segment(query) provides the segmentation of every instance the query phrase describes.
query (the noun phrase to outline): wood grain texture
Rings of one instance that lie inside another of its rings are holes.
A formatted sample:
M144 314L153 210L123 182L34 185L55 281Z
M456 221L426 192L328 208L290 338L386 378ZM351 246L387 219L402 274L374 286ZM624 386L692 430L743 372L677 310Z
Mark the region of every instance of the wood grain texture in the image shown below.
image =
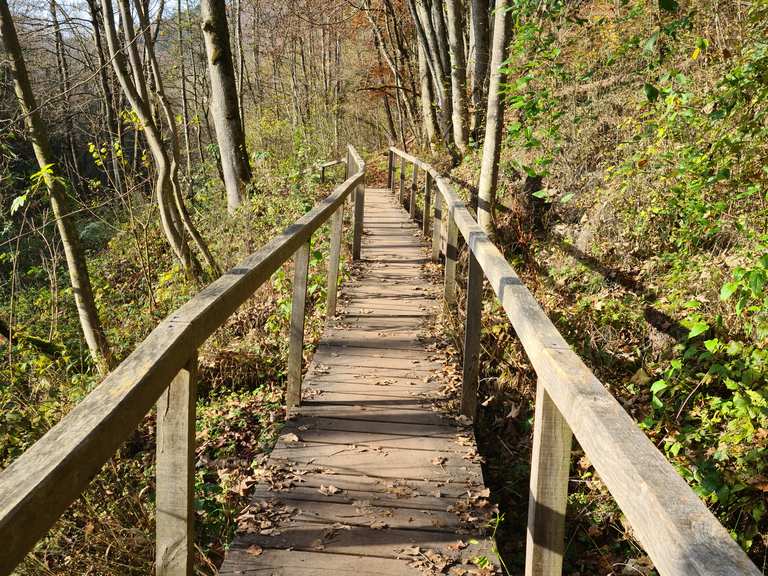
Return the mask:
M307 242L298 249L294 256L294 271L289 336L289 350L287 366L286 404L290 408L296 406L300 403L301 395L302 369L304 346L304 333L306 310L306 297L308 277L309 260L311 248L311 244Z
M698 497L567 343L515 272L474 219L454 190L451 183L428 164L395 148L390 149L402 160L414 163L434 177L437 189L462 236L480 264L485 276L513 326L539 379L630 523L637 538L663 576L734 575L760 576L760 572Z
M526 548L525 576L551 576L561 574L565 544L565 525L572 441L572 432L547 393L543 384L538 382L534 420L534 435L532 453Z
M157 402L156 499L156 576L187 576L193 574L194 544L194 477L195 455L195 422L197 379L197 358L196 353L173 380Z
M25 555L87 486L102 466L132 433L175 376L186 364L196 349L246 300L303 244L309 241L314 231L324 224L363 179L363 173L356 173L283 232L231 269L160 323L140 345L67 415L23 454L0 473L0 539L4 547L0 559L0 575L9 574Z
M464 415L474 420L476 414L478 389L480 342L482 322L482 291L484 279L482 270L474 254L470 253L467 281L464 334L464 356L462 380L462 387L461 410Z
M377 574L395 575L423 573L410 566L413 557L403 553L406 548L457 556L452 574L464 574L474 556L495 557L483 523L467 523L459 512L469 503L468 496L483 490L482 474L471 429L458 428L451 418L435 410L431 399L439 386L443 363L435 358L423 328L439 309L439 288L421 270L429 255L417 228L389 191L369 189L366 194L367 234L364 239L365 266L342 290L339 315L328 324L306 374L302 404L286 425L270 457L269 466L298 475L300 481L282 491L263 483L254 487L253 502L259 506L285 507L292 512L271 531L238 535L221 569L221 574L323 574L326 568L342 575L350 565L358 576ZM254 544L264 551L258 557L246 552ZM388 282L370 280L388 276ZM459 539L468 547L458 549Z

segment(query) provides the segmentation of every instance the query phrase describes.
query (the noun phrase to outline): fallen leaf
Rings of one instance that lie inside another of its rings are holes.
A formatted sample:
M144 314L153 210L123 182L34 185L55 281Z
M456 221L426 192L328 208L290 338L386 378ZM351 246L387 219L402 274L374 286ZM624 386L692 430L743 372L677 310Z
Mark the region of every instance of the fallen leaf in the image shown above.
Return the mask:
M318 491L325 495L334 495L340 493L342 490L332 485L321 485Z
M246 551L249 555L256 557L260 556L263 552L263 548L261 546L254 544L247 548Z
M295 443L300 441L300 439L297 434L293 433L288 433L281 436L280 437L281 440L285 443Z

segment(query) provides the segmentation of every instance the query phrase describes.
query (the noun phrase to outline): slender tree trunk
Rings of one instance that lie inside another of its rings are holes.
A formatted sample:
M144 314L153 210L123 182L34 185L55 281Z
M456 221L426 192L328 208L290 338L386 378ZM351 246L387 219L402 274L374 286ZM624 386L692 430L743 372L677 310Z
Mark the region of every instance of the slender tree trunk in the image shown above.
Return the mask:
M503 79L503 74L501 70L505 57L508 30L509 26L508 0L497 0L495 12L491 59L485 134L480 179L478 189L478 222L488 233L492 233L493 219L493 208L495 203L498 174L498 165L500 150L500 144L503 121L503 99L500 94L500 86Z
M186 162L185 173L187 180L191 183L191 161L190 140L189 121L190 123L187 89L186 68L185 64L186 54L184 48L184 28L182 20L182 9L181 0L177 0L177 36L179 59L179 69L181 89L182 105L182 115Z
M160 131L147 101L140 96L148 93L142 74L136 75L134 70L134 76L141 84L141 89L135 85L126 69L123 54L124 47L120 45L116 30L112 0L101 0L105 29L113 67L124 93L141 123L146 140L155 163L156 175L155 191L160 212L161 222L164 233L176 257L187 274L201 280L200 268L191 253L179 225L180 216L174 202L171 178L171 166ZM130 15L130 9L126 0L120 0L121 13ZM128 54L132 53L131 46L135 47L134 37L130 36ZM130 24L131 31L134 25Z
M419 41L418 47L420 89L421 98L422 116L427 144L431 147L434 143L438 131L437 120L433 104L434 98L429 70L427 62L427 57L423 46Z
M117 148L122 148L122 142L120 137L118 121L108 74L108 64L105 57L101 34L102 25L97 0L88 0L89 11L94 32L94 46L97 54L99 82L103 100L106 123L106 129L110 145L110 155L115 189L119 196L124 197L123 175L120 162L120 157Z
M57 175L56 160L53 156L48 139L47 127L38 110L16 32L6 0L0 0L0 32L7 52L11 59L11 72L14 79L15 91L25 118L25 122L32 137L34 152L48 191L58 230L61 237L78 314L83 332L92 357L100 373L106 374L113 364L112 354L98 315L85 259L79 243L79 237L70 213L72 212L61 177Z
M461 0L446 0L447 21L450 50L452 103L453 113L452 121L454 141L461 154L467 153L468 139L468 114L466 94L466 63L463 33L463 6Z
M471 21L474 43L474 50L472 58L473 68L471 92L474 110L472 124L472 130L477 134L481 128L485 115L486 97L486 86L488 74L489 43L490 35L489 0L471 0Z
M251 178L251 173L240 114L229 35L224 1L219 0L201 0L202 27L206 48L212 95L212 111L221 158L229 211L234 212L242 203L245 198L245 187Z

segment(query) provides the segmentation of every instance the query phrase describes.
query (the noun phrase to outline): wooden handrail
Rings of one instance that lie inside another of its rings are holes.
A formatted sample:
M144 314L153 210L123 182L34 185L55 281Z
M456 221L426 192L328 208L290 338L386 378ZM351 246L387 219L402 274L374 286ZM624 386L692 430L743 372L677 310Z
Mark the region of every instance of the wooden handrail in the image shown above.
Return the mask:
M360 190L364 183L365 163L351 145L348 156L355 162L353 174L308 212L262 248L225 273L158 325L141 344L64 418L0 473L0 575L8 575L35 544L85 489L104 464L137 427L156 401L163 417L158 419L158 472L158 506L167 505L169 510L158 511L158 550L157 575L186 574L191 568L191 505L193 496L190 484L194 463L194 393L197 349L285 262L309 243L314 232L334 215L332 260L329 264L338 267L344 201L353 194L361 201ZM362 209L355 222L355 234L362 236ZM334 299L338 275L334 273L332 290ZM293 394L301 394L294 381ZM291 327L299 322L294 316Z
M471 253L466 306L473 316L466 319L466 358L476 363L476 350L470 349L478 342L481 306L476 305L482 276L489 282L515 330L538 377L537 399L529 506L526 575L558 575L562 570L563 537L572 432L627 518L636 535L662 576L718 575L759 576L760 571L654 445L564 339L510 265L482 229L447 180L430 165L396 148L389 148L388 183L395 184L396 157L401 158L399 198L403 199L405 161L429 174L440 193L434 200L433 231L445 225L445 234L433 234L433 256L442 235L447 238L447 246L441 249L446 259L446 304L455 300L456 229L461 233ZM468 416L474 417L477 389L477 370L465 366L461 405ZM414 185L410 200L413 206L417 190Z

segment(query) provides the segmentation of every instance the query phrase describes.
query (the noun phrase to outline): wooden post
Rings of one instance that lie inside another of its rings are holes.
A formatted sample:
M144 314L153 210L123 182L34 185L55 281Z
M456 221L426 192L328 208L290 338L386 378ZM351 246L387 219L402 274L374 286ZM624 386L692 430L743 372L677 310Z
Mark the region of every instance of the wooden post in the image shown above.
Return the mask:
M416 200L418 185L418 167L414 162L413 167L412 182L410 194L410 200L409 211L411 219L414 220L416 213Z
M364 215L365 193L365 183L362 179L355 190L354 197L353 244L352 256L354 260L361 260L361 248L363 231Z
M311 242L307 242L298 249L294 256L294 274L290 329L289 351L287 377L286 403L289 408L299 406L301 398L301 386L305 314L305 308L308 274L308 268Z
M446 238L444 288L444 300L447 306L454 306L456 302L456 268L458 256L458 229L452 212L449 212Z
M464 415L474 419L476 414L479 370L479 358L482 316L482 301L483 271L477 259L470 249L469 254L469 265L467 281L465 331L464 338L464 354L461 407Z
M436 262L439 261L441 244L442 220L442 196L439 190L436 190L434 197L434 199L432 233L432 260Z
M431 214L431 183L432 177L429 172L425 171L424 200L424 209L422 219L422 232L426 237L429 233Z
M565 516L567 501L572 432L545 389L543 382L539 379L536 399L529 499L525 576L561 576L564 548Z
M325 183L325 166L323 165L321 165L320 170L320 183L323 184Z
M334 213L331 218L330 229L330 244L328 264L327 283L327 317L332 317L336 315L337 301L338 278L342 240L344 204L342 204Z
M388 189L392 190L394 182L393 183L394 177L394 153L391 149L388 152L387 184Z
M405 178L405 171L406 163L405 158L401 156L400 161L399 187L399 202L402 207L404 200Z
M197 372L197 353L195 352L186 365L171 382L157 402L156 498L156 576L191 576L193 572L194 546L194 477L195 455L195 419Z

